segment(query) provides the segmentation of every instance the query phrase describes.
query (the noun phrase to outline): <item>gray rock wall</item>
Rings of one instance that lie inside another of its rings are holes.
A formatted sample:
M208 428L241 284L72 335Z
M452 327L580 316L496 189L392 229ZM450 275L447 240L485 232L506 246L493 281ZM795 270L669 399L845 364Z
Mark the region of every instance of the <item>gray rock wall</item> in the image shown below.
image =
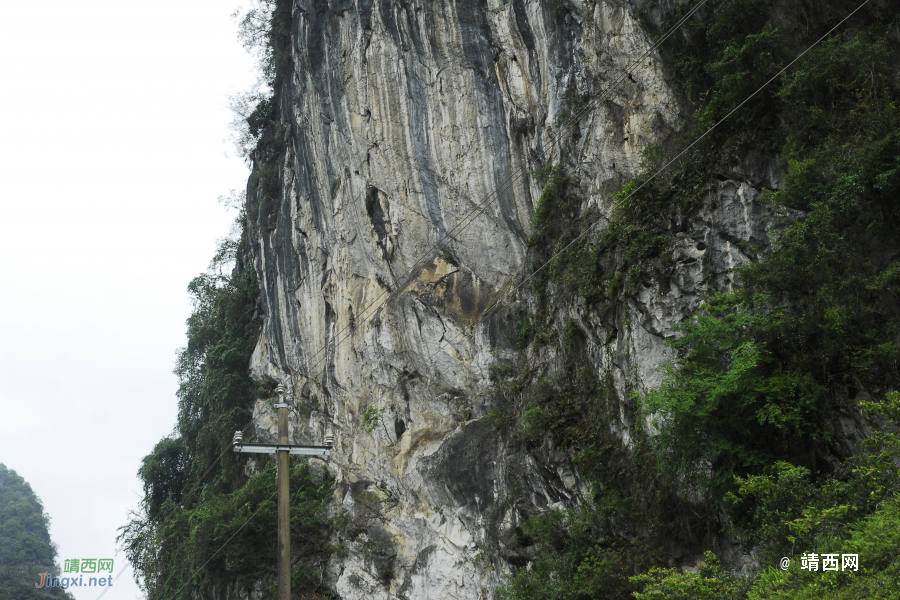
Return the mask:
M636 173L642 148L672 132L679 110L654 54L634 65L651 44L625 3L577 1L557 12L537 0L295 1L291 77L279 91L280 145L254 155L255 167L278 175L279 193L250 181L251 253L261 282L264 329L252 361L252 374L291 383L295 399L318 406L309 417L295 415L291 432L296 442L320 443L328 427L337 439L330 465L341 483L335 505L355 516L345 535L349 554L331 563L330 582L344 598L403 599L487 599L501 580L526 560L505 547L504 536L524 515L576 504L586 490L564 453L548 444L534 454L509 444L483 418L490 408L489 366L517 354L504 318L477 319L523 268L532 214L540 192L528 171L562 156L578 177L587 202L609 211L611 191ZM740 170L723 182L699 218L679 229L675 276L626 297L617 315L600 315L578 308L572 315L584 332L598 372L611 368L623 386L630 373L637 373L638 385L655 385L671 327L697 307L711 275L748 260L737 241L769 244L769 209L755 201L762 187L778 185L770 164ZM633 72L571 130L560 128L557 117L571 107L564 93L604 90L633 66ZM263 438L274 434L274 416L261 400L257 430ZM622 423L623 443L634 424ZM632 316L629 328L622 325L623 310Z

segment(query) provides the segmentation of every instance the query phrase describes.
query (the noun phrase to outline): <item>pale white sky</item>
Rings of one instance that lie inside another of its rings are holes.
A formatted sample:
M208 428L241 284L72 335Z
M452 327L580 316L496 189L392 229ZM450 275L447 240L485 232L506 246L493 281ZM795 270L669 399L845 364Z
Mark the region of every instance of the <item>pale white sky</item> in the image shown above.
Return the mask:
M218 196L244 186L248 171L229 146L227 95L251 86L255 78L253 63L236 38L236 26L230 17L241 0L80 0L4 3L0 26L0 241L3 247L0 277L0 461L26 478L52 518L51 534L59 549L59 558L110 558L116 551L115 536L142 492L136 473L142 457L175 426L177 381L172 372L176 349L184 344L185 320L191 311L186 285L205 268L233 218L217 201ZM102 598L106 600L140 599L130 568ZM96 600L101 588L69 588L78 600ZM120 553L114 571L125 564Z

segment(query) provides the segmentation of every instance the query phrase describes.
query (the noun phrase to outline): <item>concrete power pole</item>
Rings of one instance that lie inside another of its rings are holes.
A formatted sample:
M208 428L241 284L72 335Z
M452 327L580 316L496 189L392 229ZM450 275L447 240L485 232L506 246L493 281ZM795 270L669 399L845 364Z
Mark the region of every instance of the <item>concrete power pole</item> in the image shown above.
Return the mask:
M280 394L282 401L277 405L278 427L278 443L280 447L277 452L276 457L277 462L278 528L277 542L278 546L278 578L279 600L290 600L291 572L290 515L290 502L289 485L290 463L288 446L289 442L288 429L288 405L283 402L283 390Z
M278 445L256 444L243 444L241 431L236 432L233 441L234 451L240 453L257 453L276 454L277 462L277 489L278 521L277 528L278 560L278 600L290 600L291 592L290 494L289 489L290 455L310 455L326 457L330 456L332 440L330 435L326 434L326 446L313 446L291 445L289 441L289 430L288 425L290 405L284 401L285 388L280 384L276 389L280 402L273 406L277 409L278 425Z

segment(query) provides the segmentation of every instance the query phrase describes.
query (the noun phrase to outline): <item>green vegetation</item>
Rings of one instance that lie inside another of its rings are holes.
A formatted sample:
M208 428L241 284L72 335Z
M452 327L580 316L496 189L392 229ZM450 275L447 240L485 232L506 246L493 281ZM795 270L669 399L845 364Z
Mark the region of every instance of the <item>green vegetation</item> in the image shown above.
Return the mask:
M533 172L544 188L535 212L530 247L534 303L522 302L509 309L527 364L492 369L497 402L487 421L534 449L549 440L569 453L593 494L578 510L554 511L522 523L512 534L531 562L497 592L503 600L623 598L843 598L896 596L900 474L898 340L900 336L900 91L897 78L897 6L874 3L725 121L727 114L857 4L843 0L787 3L770 0L710 0L704 16L692 21L661 50L671 82L690 111L674 135L645 151L641 173L618 190L610 222L581 238L577 236L601 214L585 205L563 162ZM215 595L229 586L239 593L272 575L274 562L274 474L264 462L241 464L225 449L232 432L248 423L252 401L264 394L246 373L258 329L252 315L258 290L252 270L243 266L240 242L218 257L233 257L237 267L231 276L203 275L190 284L197 304L178 364L180 411L176 432L159 443L139 470L147 492L142 509L123 530L122 539L151 599ZM737 290L711 290L702 308L681 326L661 387L642 395L632 373L595 372L582 325L570 316L577 305L597 316L608 342L632 326L625 299L650 280L665 281L674 273L672 224L691 220L721 179L749 156L779 157L789 165L784 186L761 199L793 215L769 252L737 273ZM290 2L264 0L242 16L241 35L260 60L265 90L238 98L241 149L256 152L248 199L252 221L268 218L281 191L279 163L289 131L278 126L281 88L290 47ZM318 580L334 528L346 525L323 512L334 482L302 462L292 471L292 524L297 533L296 591L325 593ZM713 553L722 534L761 551L762 571L751 578L733 577ZM860 573L810 573L798 569L802 552L858 552ZM874 433L859 449L840 444L835 424L838 413L853 419L868 414ZM662 564L673 540L691 551L710 550L697 573L681 572ZM717 128L658 177L653 174L714 124ZM573 112L589 100L572 88L564 100ZM371 432L384 409L368 408L364 419ZM689 8L682 4L654 34L658 35ZM659 434L651 437L642 425L649 416ZM547 8L564 13L566 3L547 0ZM794 560L786 572L775 563L783 555ZM379 498L356 499L370 504L375 515ZM385 549L373 544L368 551L383 558Z
M897 549L900 545L900 498L895 496L878 511L857 523L849 530L849 535L824 540L821 545L827 552L857 554L861 563L859 571L813 572L801 570L800 561L793 561L788 571L772 568L766 570L748 595L749 600L765 599L822 600L890 599L897 597L897 591L900 587L900 564L897 560Z
M756 472L781 459L807 459L812 449L828 440L821 421L826 399L826 389L808 373L792 371L758 339L758 333L770 327L777 316L734 303L734 295L716 294L711 296L699 314L681 328L682 336L670 344L681 355L679 364L665 364L665 380L660 388L649 393L646 408L659 416L663 424L656 441L663 455L662 460L669 470L681 474L687 486L714 487L709 493L719 496L732 487L734 475ZM698 464L710 464L710 471L698 472ZM757 297L757 304L765 303Z
M238 22L238 35L246 50L256 57L263 81L273 89L279 77L289 65L290 54L292 14L291 15L292 3L286 0L253 0L249 9L242 13L239 9L233 16Z
M666 383L648 398L648 408L663 415L669 437L661 436L685 473L700 460L713 464L715 484L722 491L732 476L755 472L779 459L822 471L838 450L832 446L828 424L837 406L845 404L864 389L876 394L897 386L897 336L900 331L896 300L900 287L900 264L893 258L900 247L898 194L900 190L900 113L884 27L875 27L829 40L817 47L797 69L784 77L773 94L783 126L783 153L790 161L785 189L769 195L769 201L805 211L805 217L788 225L767 257L740 271L741 288L729 295L711 295L703 311L682 327L683 337L672 344L678 358L668 369ZM679 438L685 440L693 431L692 450L671 446Z
M373 406L368 406L363 416L364 427L368 433L372 433L378 426L381 422L382 415L386 411L386 407L376 408Z
M234 133L233 140L240 155L246 157L256 149L266 133L274 134L274 124L277 120L278 89L291 64L290 57L292 6L291 0L252 0L250 7L244 11L239 10L232 15L238 24L238 36L247 51L256 58L261 77L255 88L230 98L230 107L235 116L232 126Z
M290 134L290 125L283 122L281 115L286 82L290 82L291 51L292 2L288 0L253 0L249 9L232 15L238 20L239 37L247 50L257 58L261 78L256 87L231 99L231 108L235 118L232 124L233 140L240 155L244 157L252 168L246 196L247 219L255 226L270 230L275 228L276 211L282 192L282 164Z
M630 578L630 582L642 590L633 594L637 600L666 600L670 599L713 600L737 600L744 597L753 581L731 575L721 564L718 558L714 553L707 551L703 562L699 567L696 573L689 571L683 573L676 569L653 567L647 573Z
M551 511L546 518L529 520L518 533L520 543L532 545L537 549L532 569L521 572L506 588L499 591L500 600L514 599L529 600L560 600L572 598L617 598L627 596L634 588L629 578L647 566L646 548L633 544L610 545L611 538L601 525L603 516L594 511Z
M35 600L50 598L73 598L70 594L59 587L36 589L35 584L39 582L41 572L56 576L60 574L56 562L56 549L51 541L49 533L49 519L44 512L42 504L25 480L4 465L0 463L0 599Z
M532 344L553 346L561 369L551 372L541 363L533 365L518 375L511 367L494 369L496 406L487 421L505 432L517 431L528 450L538 447L548 438L567 449L580 473L591 482L594 494L592 502L578 510L548 512L546 516L526 521L516 535L515 545L530 549L532 569L520 571L499 594L503 600L607 598L625 597L636 588L629 579L652 566L652 548L674 534L673 529L691 518L682 513L684 508L664 487L657 485L654 456L643 432L637 427L627 449L615 425L633 423L640 418L640 406L633 400L622 402L616 397L611 372L597 378L585 354L586 341L580 329L570 320L559 334L548 321L541 321L542 332L533 337ZM634 532L633 525L639 522L644 535L622 537L621 531Z
M888 429L877 429L864 443L859 454L847 459L836 474L814 480L809 469L784 462L775 463L763 474L735 478L736 491L728 494L736 524L747 541L760 548L765 556L774 561L779 557L796 555L805 549L832 545L850 530L853 523L870 514L878 514L888 504L896 500L895 496L900 487L900 474L895 463L900 457L900 435L896 432L900 419L900 394L893 392L882 402L868 402L859 407L865 412L890 425Z
M735 478L736 492L727 494L737 530L746 543L762 550L764 564L772 565L753 577L736 577L721 569L714 554L708 551L706 564L698 574L655 568L647 574L632 578L632 582L647 585L636 597L645 600L660 598L817 599L896 598L900 579L896 552L900 541L900 472L896 467L900 458L900 393L893 392L882 402L866 402L859 408L889 424L889 430L877 430L865 441L860 454L846 460L838 475L813 480L811 470L784 462L775 463L763 474ZM801 569L801 555L811 553L858 554L860 570L812 571ZM778 563L781 556L790 558L790 567L784 571Z
M610 259L606 254L610 248L602 244L592 244L585 238L578 240L565 252L554 258L555 254L568 246L582 231L599 218L600 214L595 208L581 211L583 198L572 192L573 182L560 165L549 165L534 171L533 175L544 188L537 204L533 218L533 230L528 245L532 258L531 269L537 272L532 280L531 286L546 308L550 299L556 304L570 302L576 296L584 297L591 302L597 302L603 299L604 276L612 268Z
M527 445L538 445L548 437L568 449L595 492L593 500L578 510L531 519L522 526L518 542L533 555L532 565L512 578L501 593L503 599L558 598L813 598L896 597L897 494L900 489L898 423L900 311L900 88L897 77L897 6L870 7L813 50L658 177L652 175L859 4L839 1L775 8L768 0L712 1L707 15L667 42L662 53L672 83L693 110L672 138L646 150L641 173L618 191L612 219L550 260L600 216L577 196L577 185L559 164L533 173L545 187L536 210L530 247L532 271L544 267L532 280L535 309L514 308L517 342L538 358L542 346L551 345L563 372L533 363L496 376L496 392L502 401L490 418L495 426L519 433ZM561 309L585 306L612 328L609 315L622 311L621 299L651 279L665 280L674 272L672 223L688 220L709 198L717 179L749 156L783 156L788 166L784 189L767 191L761 200L793 214L767 255L735 273L741 286L731 291L711 289L700 311L680 326L660 388L620 399L588 366L576 323L560 320ZM665 538L697 549L712 548L721 533L761 551L762 572L755 577L734 578L711 552L698 573L682 573L659 564ZM859 552L862 568L858 574L799 571L801 553ZM837 415L868 415L875 434L856 449L837 438ZM627 446L611 432L620 422L632 433ZM659 434L649 439L640 424L650 415ZM788 572L776 565L782 555L794 560Z
M189 289L194 298L194 310L187 322L188 346L180 351L175 372L180 379L178 424L173 435L160 441L138 470L146 493L141 509L123 529L120 537L150 599L178 600L227 588L247 591L260 580L271 580L277 564L275 541L276 510L274 465L265 459L242 459L228 451L233 431L245 429L251 418L251 407L256 398L271 391L249 379L248 366L259 331L259 321L252 320L258 292L255 272L242 263L242 243L224 244L219 260L234 260L236 267L231 276L204 274L191 281ZM326 515L325 506L333 492L333 479L324 471L313 471L305 461L294 464L290 479L295 589L298 593L314 591L322 593L320 576L323 563L333 550L326 540L338 521ZM257 473L247 476L248 469Z
M247 479L243 486L230 493L205 492L193 507L180 506L169 500L164 503L156 519L136 516L123 532L129 558L142 575L142 586L151 598L190 598L198 593L211 594L229 588L246 594L260 581L269 581L268 597L275 598L274 578L277 562L275 538L277 516L276 493L276 476L274 464L267 464L261 472ZM311 592L328 593L322 586L323 563L332 553L327 539L336 520L325 517L325 506L332 496L333 480L323 473L311 471L307 461L294 465L290 476L291 496L291 529L293 544L292 590L299 594Z

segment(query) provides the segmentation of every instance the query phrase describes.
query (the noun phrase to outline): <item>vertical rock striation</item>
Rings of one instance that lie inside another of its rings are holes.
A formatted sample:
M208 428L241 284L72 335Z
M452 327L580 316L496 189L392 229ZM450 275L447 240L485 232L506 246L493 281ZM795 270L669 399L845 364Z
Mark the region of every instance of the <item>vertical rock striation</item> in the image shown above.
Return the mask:
M265 325L251 364L254 376L291 382L295 396L315 407L309 417L293 417L294 440L319 443L329 426L337 439L331 465L341 483L336 501L355 518L346 535L348 554L332 563L332 584L344 598L486 599L509 570L528 561L505 548L501 538L523 515L575 504L586 489L564 453L549 446L529 454L501 439L484 419L490 408L489 367L518 353L502 314L478 319L524 267L533 211L541 190L528 172L539 165L562 160L577 174L586 204L610 211L610 192L637 173L642 149L672 132L679 109L653 53L640 60L652 45L625 3L575 1L568 11L556 11L539 0L294 1L292 33L292 72L276 94L279 128L274 140L253 155L255 174L248 189L251 254L263 289L259 308ZM600 316L585 310L571 314L585 334L598 368L637 374L639 385L655 385L665 336L698 305L711 274L750 260L739 241L765 248L771 238L769 209L755 201L763 188L779 186L778 169L762 161L722 178L717 194L697 219L677 226L676 275L666 282L655 282L623 301L619 316ZM624 75L624 79L571 128L562 126L583 92L600 92ZM261 402L257 430L264 436L273 433L274 417ZM623 326L622 310L629 312L631 325Z

